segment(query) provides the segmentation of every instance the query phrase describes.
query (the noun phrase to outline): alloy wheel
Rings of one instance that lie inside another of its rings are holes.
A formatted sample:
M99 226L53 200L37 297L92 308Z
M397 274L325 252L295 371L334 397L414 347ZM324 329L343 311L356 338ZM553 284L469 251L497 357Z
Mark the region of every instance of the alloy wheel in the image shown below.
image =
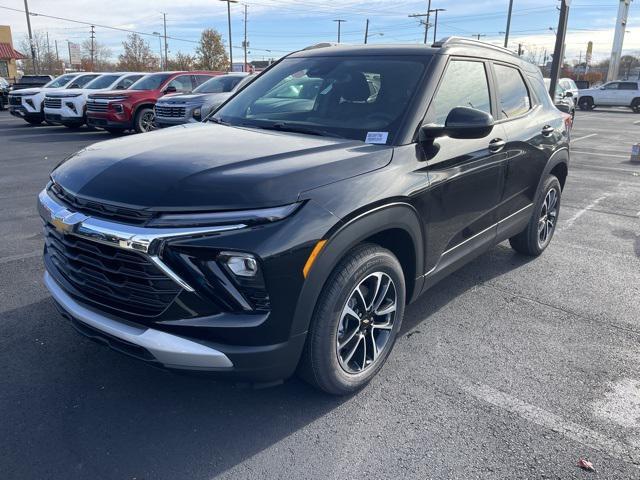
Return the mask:
M555 188L551 188L547 193L542 207L538 224L538 245L542 248L548 244L555 228L558 214L558 203L559 197L558 192Z
M143 113L140 120L140 124L142 132L147 132L155 129L155 115L152 111L148 111Z
M374 272L362 280L350 294L341 314L336 339L336 352L339 363L343 370L350 374L359 374L375 365L381 357L381 353L387 348L390 342L397 308L397 296L396 287L390 276L382 272Z

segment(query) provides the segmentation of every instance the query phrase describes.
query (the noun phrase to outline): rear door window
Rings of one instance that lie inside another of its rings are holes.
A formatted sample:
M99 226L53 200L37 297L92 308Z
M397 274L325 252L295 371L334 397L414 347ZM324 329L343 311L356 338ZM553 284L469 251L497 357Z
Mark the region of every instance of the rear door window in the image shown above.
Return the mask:
M180 75L175 78L168 83L167 87L175 87L177 92L185 93L190 92L193 88L192 84L191 75Z
M452 60L448 65L437 92L431 105L429 115L430 122L439 125L444 125L449 112L456 107L468 107L491 113L491 106L488 81L484 63L479 61L459 60Z
M513 118L524 114L530 110L531 106L531 101L528 89L518 69L500 64L495 64L494 67L498 92L498 105L500 109L500 118Z
M619 89L624 90L636 90L638 89L638 85L637 82L621 82Z

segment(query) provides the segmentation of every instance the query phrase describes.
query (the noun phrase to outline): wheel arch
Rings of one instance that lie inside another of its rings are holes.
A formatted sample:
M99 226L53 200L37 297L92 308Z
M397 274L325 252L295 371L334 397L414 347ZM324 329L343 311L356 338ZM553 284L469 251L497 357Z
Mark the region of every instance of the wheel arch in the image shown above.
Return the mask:
M409 203L397 202L366 211L342 222L329 232L325 238L327 242L321 251L308 274L298 299L292 325L291 336L303 333L307 330L315 309L319 297L330 275L345 255L357 245L365 243L374 243L390 250L398 259L403 267L407 293L407 304L421 292L423 279L421 275L424 264L424 238L422 226L417 212Z
M545 177L549 174L555 175L558 179L563 190L565 185L568 174L569 156L569 150L566 148L562 148L553 153L549 159L540 178L537 191L540 191L540 189Z

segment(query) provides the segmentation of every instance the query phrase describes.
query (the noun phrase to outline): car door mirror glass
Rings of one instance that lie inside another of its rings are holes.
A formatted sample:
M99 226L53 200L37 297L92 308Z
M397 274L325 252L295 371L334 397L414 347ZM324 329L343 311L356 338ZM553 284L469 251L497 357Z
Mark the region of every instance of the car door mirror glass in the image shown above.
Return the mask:
M445 125L433 125L431 124L423 125L420 130L420 137L425 140L445 136L461 139L482 138L488 135L492 131L494 124L494 120L491 114L485 112L477 109L466 107L456 107L451 110L446 118Z
M171 93L175 93L177 92L177 88L175 86L171 85L170 85L166 87L164 91L165 94Z

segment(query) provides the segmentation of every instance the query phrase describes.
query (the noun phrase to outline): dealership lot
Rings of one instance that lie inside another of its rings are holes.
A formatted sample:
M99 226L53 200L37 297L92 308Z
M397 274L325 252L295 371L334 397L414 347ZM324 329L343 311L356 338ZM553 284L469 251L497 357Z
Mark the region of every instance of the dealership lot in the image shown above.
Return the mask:
M407 309L403 334L385 368L365 390L350 398L328 398L294 378L280 387L259 390L156 370L83 339L58 315L41 282L41 229L34 200L52 167L74 151L111 136L103 132L29 125L0 111L0 299L0 360L4 368L0 381L0 475L4 478L134 478L138 479L281 478L351 478L355 476L429 478L636 478L640 477L640 164L628 163L632 143L640 142L640 116L622 108L578 113L574 129L572 162L555 239L542 257L533 260L517 255L504 243L446 279ZM576 466L579 458L589 458L598 472L586 473Z

